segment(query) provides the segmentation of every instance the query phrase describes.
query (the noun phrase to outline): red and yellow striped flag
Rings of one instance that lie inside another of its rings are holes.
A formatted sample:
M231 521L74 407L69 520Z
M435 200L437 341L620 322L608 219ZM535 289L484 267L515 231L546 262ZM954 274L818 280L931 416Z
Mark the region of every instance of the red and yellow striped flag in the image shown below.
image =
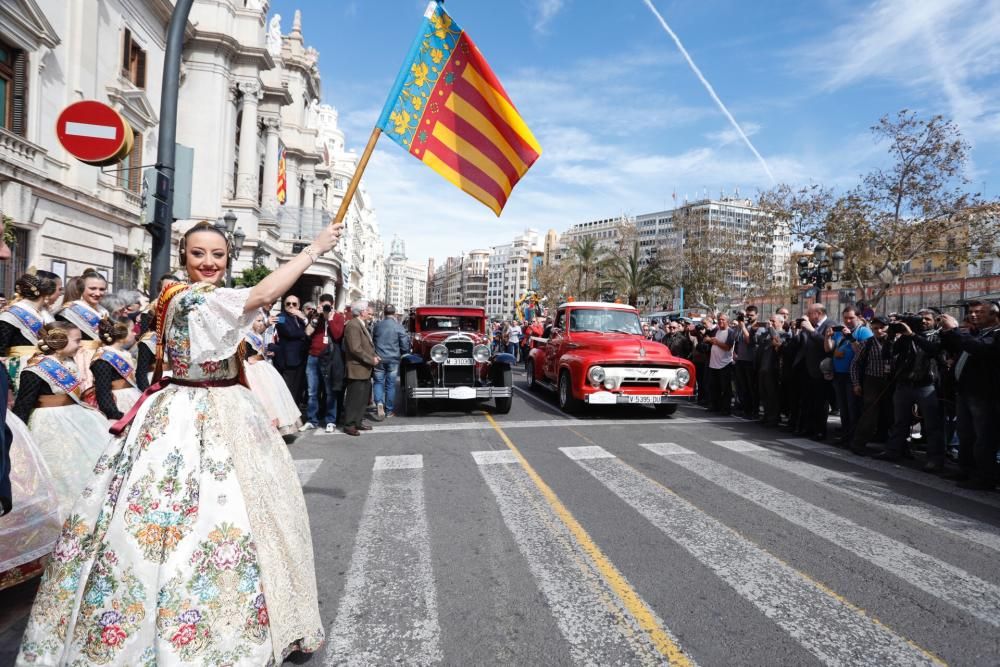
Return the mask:
M489 207L499 216L514 186L541 154L541 148L475 44L445 11L439 1L431 0L424 21L391 92L378 122L378 128L412 154L457 186Z
M276 195L278 203L284 205L287 199L287 154L285 146L279 142L277 179L276 188Z

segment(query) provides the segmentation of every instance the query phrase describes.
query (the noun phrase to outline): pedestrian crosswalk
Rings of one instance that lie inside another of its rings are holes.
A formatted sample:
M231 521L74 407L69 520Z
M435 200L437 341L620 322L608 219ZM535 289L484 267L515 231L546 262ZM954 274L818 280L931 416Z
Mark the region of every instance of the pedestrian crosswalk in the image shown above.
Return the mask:
M691 620L667 602L680 591L662 590L637 573L632 559L608 556L610 546L591 533L591 524L604 512L621 521L625 512L692 558L691 589L712 578L747 606L721 605L709 610L737 630L748 610L759 615L778 640L822 664L933 665L955 659L964 642L942 639L941 626L970 629L969 641L986 641L979 655L989 655L1000 620L1000 568L993 567L1000 547L1000 527L910 496L884 481L905 474L859 461L858 474L826 468L822 456L794 457L788 447L742 440L629 444L599 442L585 446L552 446L545 452L546 478L556 470L560 484L549 485L524 455L503 435L507 448L469 452L470 483L482 485L480 510L497 515L514 548L506 554L528 574L557 630L561 644L546 648L549 664L716 664L719 653L707 650L715 639L691 631ZM433 481L432 453L375 457L350 561L329 633L325 664L457 664L442 636L438 595L449 569L435 552L435 524L428 516L427 488ZM759 524L769 522L801 537L805 551L835 554L836 577L791 549L778 553L758 539ZM696 501L704 496L731 498L753 510L754 521L739 525L714 504L707 509ZM900 594L921 611L895 613L888 603L875 614L862 602ZM581 504L581 484L615 500L597 509ZM969 563L932 547L940 539L959 544L972 555ZM304 484L319 466L297 461ZM743 654L732 653L728 664L745 662ZM933 618L934 626L920 626L925 618ZM707 595L703 605L719 604Z

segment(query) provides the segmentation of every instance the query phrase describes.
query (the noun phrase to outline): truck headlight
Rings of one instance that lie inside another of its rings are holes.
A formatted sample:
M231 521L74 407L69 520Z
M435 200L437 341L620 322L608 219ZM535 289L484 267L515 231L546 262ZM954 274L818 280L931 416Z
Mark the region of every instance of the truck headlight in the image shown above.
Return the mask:
M439 364L444 363L448 358L448 351L446 346L442 344L437 344L432 347L430 354L432 361Z
M473 351L473 357L476 362L481 363L485 363L489 361L491 354L489 347L482 345L477 345Z
M689 371L685 368L680 368L676 370L675 378L675 382L679 387L683 387L687 386L690 381L690 375Z
M606 374L604 369L599 366L592 366L588 372L588 377L591 383L595 385L600 385L605 380Z

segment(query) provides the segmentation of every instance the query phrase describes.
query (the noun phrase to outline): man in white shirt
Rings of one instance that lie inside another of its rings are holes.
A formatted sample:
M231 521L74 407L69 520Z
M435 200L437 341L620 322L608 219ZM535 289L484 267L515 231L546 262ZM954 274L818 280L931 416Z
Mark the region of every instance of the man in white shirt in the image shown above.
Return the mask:
M729 317L725 314L719 314L718 319L718 328L704 341L711 345L709 364L709 384L712 401L710 411L726 415L731 414L733 366L733 346L735 342L734 331L729 328Z
M517 321L512 321L509 328L508 347L507 351L515 357L519 362L520 341L522 333L521 327Z

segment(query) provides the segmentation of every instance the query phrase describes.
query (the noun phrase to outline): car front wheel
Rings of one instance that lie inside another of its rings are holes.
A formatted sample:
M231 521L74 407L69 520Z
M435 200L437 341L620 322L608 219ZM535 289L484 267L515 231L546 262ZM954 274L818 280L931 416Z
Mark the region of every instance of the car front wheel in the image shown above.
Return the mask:
M538 386L537 381L536 383L534 364L533 360L529 359L526 363L526 375L527 385L529 390L535 390Z
M497 375L494 385L511 389L511 396L505 397L495 397L496 414L508 414L512 406L513 381L512 376L512 372L509 366L501 369Z
M413 417L418 415L419 410L418 399L410 396L411 389L415 389L419 386L417 368L409 366L404 369L402 385L402 392L403 413L408 417Z
M558 387L558 396L559 406L564 412L573 413L579 410L581 402L573 396L571 377L569 371L565 370L560 375Z

